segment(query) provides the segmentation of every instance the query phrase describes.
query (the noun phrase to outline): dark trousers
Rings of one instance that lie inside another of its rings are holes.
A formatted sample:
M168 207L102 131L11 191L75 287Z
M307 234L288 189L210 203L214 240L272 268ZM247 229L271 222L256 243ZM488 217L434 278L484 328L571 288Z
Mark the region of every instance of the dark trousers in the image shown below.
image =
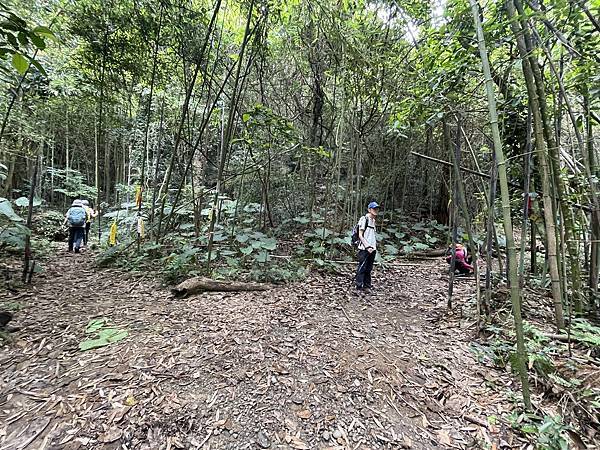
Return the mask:
M366 250L359 250L358 255L358 264L356 276L356 288L368 288L372 287L371 273L372 271L376 253L376 250L370 253Z
M83 239L84 245L87 245L89 239L89 235L91 224L91 222L87 222L85 226L85 231Z
M75 250L75 252L79 252L83 240L85 236L85 231L84 227L69 227L69 231L68 250L71 251Z
M460 274L469 274L471 273L471 269L461 261L456 261L455 264L455 270L458 270Z

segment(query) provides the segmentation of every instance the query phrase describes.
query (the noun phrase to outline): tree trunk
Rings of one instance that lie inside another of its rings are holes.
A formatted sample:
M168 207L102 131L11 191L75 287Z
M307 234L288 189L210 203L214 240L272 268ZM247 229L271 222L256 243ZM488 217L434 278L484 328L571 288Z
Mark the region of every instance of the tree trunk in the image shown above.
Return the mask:
M184 281L172 289L172 293L177 297L181 297L209 291L212 292L229 292L252 291L265 291L271 289L271 286L264 284L248 282L242 282L215 280L204 277L196 277Z
M28 213L26 225L29 230L25 237L24 256L24 260L22 276L22 282L26 284L30 272L31 248L31 236L32 220L34 199L35 189L37 178L40 157L35 160L31 182L29 196Z

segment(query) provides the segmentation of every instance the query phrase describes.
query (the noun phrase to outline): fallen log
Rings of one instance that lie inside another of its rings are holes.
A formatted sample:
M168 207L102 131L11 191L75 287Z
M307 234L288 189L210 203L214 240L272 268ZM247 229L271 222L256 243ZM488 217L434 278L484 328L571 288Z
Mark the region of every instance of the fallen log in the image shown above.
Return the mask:
M436 258L441 257L446 255L447 249L435 249L431 250L422 252L413 252L407 255L408 257L421 258Z
M252 291L265 291L271 289L271 286L265 284L249 282L242 282L215 280L205 277L195 277L184 281L178 285L172 288L171 292L177 297L183 297L203 292L229 292Z

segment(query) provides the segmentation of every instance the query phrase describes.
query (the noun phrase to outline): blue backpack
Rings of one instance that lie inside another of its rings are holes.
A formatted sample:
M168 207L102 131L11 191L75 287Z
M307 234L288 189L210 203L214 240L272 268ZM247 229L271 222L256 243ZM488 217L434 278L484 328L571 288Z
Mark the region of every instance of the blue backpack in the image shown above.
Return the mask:
M71 227L84 227L86 220L86 210L82 207L73 207L69 209L67 216L67 221Z

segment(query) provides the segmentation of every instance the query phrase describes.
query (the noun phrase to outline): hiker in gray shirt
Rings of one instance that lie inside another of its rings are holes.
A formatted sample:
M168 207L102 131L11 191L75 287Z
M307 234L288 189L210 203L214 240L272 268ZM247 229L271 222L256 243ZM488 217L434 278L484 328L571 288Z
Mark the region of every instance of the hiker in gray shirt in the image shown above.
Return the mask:
M358 264L356 278L356 287L359 292L368 292L372 287L371 273L376 254L376 218L379 212L380 205L374 201L368 204L368 213L359 220L358 227L359 238L360 240L358 247Z

